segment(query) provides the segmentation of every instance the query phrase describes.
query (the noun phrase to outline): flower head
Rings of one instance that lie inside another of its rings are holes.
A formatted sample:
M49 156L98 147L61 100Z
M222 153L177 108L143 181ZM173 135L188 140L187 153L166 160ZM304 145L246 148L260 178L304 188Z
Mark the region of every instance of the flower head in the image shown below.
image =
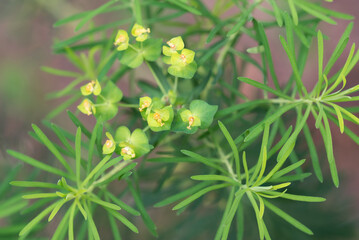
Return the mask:
M128 34L127 32L123 30L119 30L116 36L114 44L117 48L118 51L122 51L127 49L129 44L129 39Z
M96 81L92 81L88 83L80 88L81 90L82 95L87 96L93 93L93 94L97 96L98 95L101 93L101 86L97 79Z
M193 62L194 60L195 52L191 50L187 49L183 49L180 54L176 52L171 55L171 64L177 66L185 66Z
M140 98L139 107L139 111L141 112L147 108L150 107L151 103L152 103L152 99L151 98L146 96L147 97L144 97Z
M174 38L173 38L167 42L167 45L169 46L163 46L163 54L167 56L172 56L172 54L176 53L184 48L184 43L181 37L179 36Z
M149 32L150 34L150 28L147 28L147 29L140 25L136 23L133 27L131 31L131 33L135 38L136 36L136 41L142 42L146 40L148 37Z
M115 151L116 145L115 141L112 136L109 132L106 132L106 134L107 138L108 138L103 146L103 154L110 154Z
M78 104L78 109L83 113L88 115L88 116L94 113L96 113L96 109L94 105L90 100L86 98L86 100L85 98L79 106Z

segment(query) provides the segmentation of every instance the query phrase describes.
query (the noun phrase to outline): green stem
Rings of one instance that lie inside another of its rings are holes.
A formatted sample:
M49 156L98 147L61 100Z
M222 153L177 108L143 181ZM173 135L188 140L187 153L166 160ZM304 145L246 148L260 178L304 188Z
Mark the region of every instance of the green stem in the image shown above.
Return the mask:
M213 73L211 77L207 83L201 95L202 99L207 99L208 93L212 85L219 68L223 63L227 54L236 38L237 38L237 34L233 34L235 35L230 36L227 42L223 47L215 64Z
M117 106L122 107L137 108L138 108L138 105L136 104L132 104L118 103Z
M134 50L134 51L139 52L140 50L131 44L129 42L128 46Z
M177 91L178 81L178 77L176 75L173 89L174 93L178 92Z
M123 161L116 166L109 172L107 173L99 179L91 184L92 185L88 188L90 192L95 186L107 180L124 168L127 165L132 161Z
M151 72L155 79L155 80L163 95L167 95L167 94L164 87L163 86L158 77L149 63L146 60L146 63Z

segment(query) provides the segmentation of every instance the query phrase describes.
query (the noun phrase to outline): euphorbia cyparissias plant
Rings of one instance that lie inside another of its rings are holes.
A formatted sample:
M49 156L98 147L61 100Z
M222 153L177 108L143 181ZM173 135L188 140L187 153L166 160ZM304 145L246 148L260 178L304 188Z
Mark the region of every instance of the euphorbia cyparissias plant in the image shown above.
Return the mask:
M36 159L13 150L7 151L10 155L48 174L45 179L41 173L34 182L33 175L25 181L12 181L11 185L32 188L22 198L38 200L31 206L17 198L10 199L16 210L22 208L34 213L16 234L23 240L35 235L44 225L39 223L47 216L49 222L56 218L58 223L51 239L103 239L152 239L138 222L139 217L153 236L162 239L253 239L253 225L258 233L255 239L271 239L271 234L277 234L274 239L303 239L302 233L312 235L311 229L282 210L282 199L296 208L303 202L324 202L324 198L317 196L307 188L297 189L308 182L312 165L317 182L324 182L318 145L311 137L316 128L322 137L332 179L335 186L339 187L339 178L333 151L332 121L358 145L359 137L344 124L346 120L358 125L357 108L345 108L341 103L358 102L359 85L347 88L348 75L359 61L359 55L354 43L337 73L333 67L345 49L354 24L349 23L328 61L324 64L324 36L318 28L321 21L334 25L336 18L351 20L352 16L322 7L321 1L291 0L284 5L272 0L262 1L236 1L218 0L212 9L202 1L148 1L144 0L122 1L113 0L95 9L56 22L56 27L79 19L74 37L54 43L54 51L65 55L78 71L74 72L44 67L47 72L74 78L70 85L50 96L70 98L49 113L43 124L53 132L50 137L35 124L30 135L46 146L50 153L59 161L55 164ZM292 74L289 78L278 75L271 56L275 53L268 41L266 30L271 27L281 28L279 41L287 55ZM302 78L312 42L317 44L318 75L311 76L316 85L313 89L307 89ZM75 134L49 121L74 104L78 107L76 112L66 112L77 129ZM176 203L172 209L184 215L178 218L164 210L172 220L164 222L156 219L158 209L147 212L152 206L161 207ZM258 99L249 99L243 92L242 84L249 84L260 90L262 94ZM97 15L116 17L113 21L104 25L88 24ZM286 225L276 225L272 217L280 217L298 230L286 235ZM250 67L255 67L263 76L257 79L249 79L245 75ZM273 16L270 21L264 22L253 13L258 10ZM195 23L190 25L178 17L193 15ZM256 223L252 223L247 214L254 214ZM238 45L249 47L246 51L238 51ZM316 119L313 127L308 119L311 115ZM319 206L309 204L310 212ZM109 223L102 224L105 214ZM228 15L232 7L236 14ZM243 43L249 37L255 41ZM278 227L282 236L276 233ZM302 145L304 138L307 146ZM125 226L131 233L124 231Z

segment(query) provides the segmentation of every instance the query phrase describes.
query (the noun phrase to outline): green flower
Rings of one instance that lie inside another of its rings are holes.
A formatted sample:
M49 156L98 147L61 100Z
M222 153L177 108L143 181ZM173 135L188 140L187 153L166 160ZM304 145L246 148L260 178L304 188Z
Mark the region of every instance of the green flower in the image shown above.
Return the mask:
M177 52L172 54L171 59L171 63L172 65L184 67L193 62L195 54L195 52L191 50L187 49L183 49L180 54L178 53Z
M116 36L114 44L117 48L118 51L122 51L127 49L129 44L129 40L128 33L124 30L119 30Z
M180 112L180 116L183 122L186 122L184 123L188 124L187 129L191 130L192 127L197 127L201 125L201 121L199 117L194 114L189 110L187 109L185 109Z
M174 38L173 38L167 42L167 43L169 47L165 46L163 46L163 54L166 56L172 56L172 54L176 53L184 48L184 43L181 37L179 36Z
M103 154L110 154L114 152L116 147L116 144L112 136L109 132L106 132L106 134L107 138L108 138L103 146Z
M143 131L142 129L136 129L131 133L129 129L125 126L121 126L116 130L115 139L118 144L120 148L120 150L119 154L124 157L124 160L128 160L132 159L137 158L146 154L151 150L152 146L149 144L148 139L146 135Z
M94 105L90 100L86 98L86 99L83 100L81 104L77 107L81 112L88 115L88 116L94 113L94 114L96 113L96 109Z
M173 111L172 106L168 106L160 109L156 109L151 113L147 116L147 120L148 124L152 131L158 132L159 131L170 130L174 115Z
M152 105L152 100L151 98L146 96L147 97L144 97L140 98L139 107L139 111L141 112L145 110L150 107L151 103Z
M87 96L93 93L93 94L97 96L98 95L101 93L101 86L97 79L96 81L92 81L85 85L80 88L81 90L82 95Z
M150 33L150 29L148 28L146 29L142 26L136 23L133 27L131 31L131 33L135 38L136 36L136 41L142 42L146 40L148 37L148 33Z

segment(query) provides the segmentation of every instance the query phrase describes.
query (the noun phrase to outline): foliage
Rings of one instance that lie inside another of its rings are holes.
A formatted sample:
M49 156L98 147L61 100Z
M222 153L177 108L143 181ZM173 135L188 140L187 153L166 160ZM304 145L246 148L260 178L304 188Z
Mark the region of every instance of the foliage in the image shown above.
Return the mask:
M281 208L281 199L294 201L315 203L326 201L322 197L304 195L294 187L297 181L306 182L311 174L303 164L310 161L317 180L323 182L324 178L320 161L320 144L314 144L310 116L315 118L315 126L322 136L334 187L339 187L339 177L333 151L332 122L359 145L359 137L345 125L345 120L359 125L359 119L351 109L343 107L342 103L359 101L359 85L347 88L347 77L359 60L359 53L353 44L343 66L336 73L333 68L346 49L353 24L349 23L327 63L324 63L324 34L316 28L321 21L335 25L335 19L351 20L351 16L325 8L321 1L289 0L285 6L274 0L248 1L218 0L211 9L201 0L158 1L146 0L112 0L93 10L79 13L56 22L54 28L77 21L74 37L55 42L53 49L55 53L63 54L79 71L72 71L43 67L44 72L71 78L71 83L63 89L49 94L48 98L60 98L63 102L48 114L43 122L48 131L34 125L31 135L48 149L58 162L47 163L13 150L8 150L9 155L51 175L44 181L35 181L35 176L23 181L15 181L15 172L7 180L11 185L31 189L20 198L18 194L2 203L1 217L8 217L23 208L33 218L25 225L22 220L16 229L22 240L42 229L45 217L49 222L56 218L60 221L51 239L99 239L103 233L98 226L101 216L107 216L113 239L121 239L123 226L136 233L140 231L136 216L140 216L153 237L165 238L166 234L151 218L147 211L150 206L161 207L174 204L172 209L179 214L187 210L193 216L208 205L213 205L222 216L208 239L244 239L252 219L247 219L246 211L251 208L254 213L259 239L270 239L271 227L266 218L267 212L271 212L305 234L314 235L313 231ZM279 35L279 39L291 67L291 76L287 80L277 75L266 31L270 27L283 28L286 36ZM313 50L312 41L317 43L318 76L312 76L316 84L312 90L305 86L303 76L309 52ZM76 112L67 111L69 117L78 130L74 134L51 122L62 112L73 106L77 106ZM262 74L262 79L248 79L237 65L238 57L245 68L253 64ZM240 89L244 83L261 90L262 98L249 100ZM206 226L196 227L205 221L184 227L187 231L177 239L194 239L193 229L205 232ZM237 44L246 35L257 43L245 53L236 49ZM101 25L94 24L93 18L113 12L122 17ZM151 73L153 82L140 80L138 73L144 68ZM91 129L78 118L81 114L97 122ZM308 156L299 151L303 137L307 145L310 160L300 158ZM264 22L254 13L255 9L271 16L272 20ZM182 15L195 17L195 24L188 24L177 19ZM155 184L153 197L143 185L147 182ZM166 26L177 28L181 34L168 32ZM239 13L228 16L227 10L239 8ZM129 81L130 90L126 91L120 82ZM39 199L28 207L27 199ZM46 135L50 131L58 140ZM257 62L255 54L260 56L261 63ZM174 229L186 224L180 222ZM135 207L125 201L135 202Z

